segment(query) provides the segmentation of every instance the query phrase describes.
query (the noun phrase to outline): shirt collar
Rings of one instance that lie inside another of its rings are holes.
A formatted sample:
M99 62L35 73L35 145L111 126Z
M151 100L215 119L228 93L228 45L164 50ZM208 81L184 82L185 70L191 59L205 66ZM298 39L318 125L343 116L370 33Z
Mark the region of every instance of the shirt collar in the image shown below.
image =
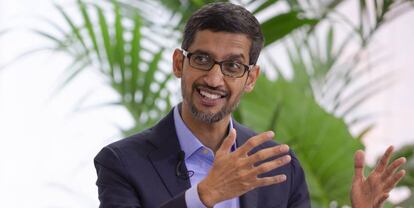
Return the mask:
M208 149L210 148L204 146L199 140L190 130L183 121L179 111L179 107L181 107L181 104L180 104L176 106L175 105L173 113L175 126L176 133L180 144L181 149L185 152L185 159L186 159L192 155L199 149L204 147L204 148ZM233 123L232 119L230 119L229 128L229 130L233 128ZM236 148L236 143L235 142L231 148L233 152Z

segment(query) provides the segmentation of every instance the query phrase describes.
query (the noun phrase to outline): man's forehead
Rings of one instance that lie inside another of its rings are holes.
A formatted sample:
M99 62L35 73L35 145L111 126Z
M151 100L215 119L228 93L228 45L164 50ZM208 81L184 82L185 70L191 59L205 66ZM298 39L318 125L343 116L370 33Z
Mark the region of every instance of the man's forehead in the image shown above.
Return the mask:
M230 32L224 31L215 31L207 29L203 30L197 30L194 36L194 41L197 39L203 38L204 39L208 37L211 40L216 40L216 42L218 38L220 40L224 39L229 40L233 40L233 42L237 44L238 43L245 42L245 41L250 43L251 41L247 34L241 33Z
M207 53L216 56L239 56L244 58L248 58L251 42L247 35L240 33L221 32L216 32L208 30L201 30L196 33L194 39L192 43L188 49L192 52L198 51Z

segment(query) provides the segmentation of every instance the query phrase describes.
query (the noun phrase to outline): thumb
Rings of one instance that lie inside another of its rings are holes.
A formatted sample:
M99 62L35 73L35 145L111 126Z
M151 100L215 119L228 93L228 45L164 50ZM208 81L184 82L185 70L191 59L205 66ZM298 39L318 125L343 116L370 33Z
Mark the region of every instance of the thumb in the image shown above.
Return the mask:
M363 176L364 164L364 151L360 150L357 150L354 156L354 169L355 171L354 176L354 180L357 179L361 179L365 176Z
M223 141L220 147L216 152L216 156L219 156L224 155L229 153L232 145L234 144L236 137L236 130L233 128L232 128L229 133L228 135Z

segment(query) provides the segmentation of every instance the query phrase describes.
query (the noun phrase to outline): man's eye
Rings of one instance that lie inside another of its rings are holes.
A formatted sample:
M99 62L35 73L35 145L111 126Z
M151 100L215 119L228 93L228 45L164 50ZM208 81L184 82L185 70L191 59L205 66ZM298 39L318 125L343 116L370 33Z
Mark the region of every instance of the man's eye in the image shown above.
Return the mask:
M227 62L229 63L225 63L226 69L232 71L237 71L241 69L241 67L242 69L241 64L234 62Z
M209 57L204 55L195 55L194 54L193 59L197 64L208 64L210 61Z

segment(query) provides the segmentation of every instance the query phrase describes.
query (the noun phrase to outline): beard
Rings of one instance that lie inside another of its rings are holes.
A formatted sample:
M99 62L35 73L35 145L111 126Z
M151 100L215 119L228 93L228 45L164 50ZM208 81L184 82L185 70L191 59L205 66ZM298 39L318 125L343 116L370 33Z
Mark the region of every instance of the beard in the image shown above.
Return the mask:
M243 94L242 92L237 95L235 99L235 102L224 105L218 112L214 113L210 113L204 112L197 108L194 103L192 98L193 94L194 93L198 93L197 90L197 86L201 86L202 85L193 83L191 87L191 94L187 95L184 90L187 89L186 83L182 81L182 89L181 87L183 99L187 102L190 112L194 118L200 121L210 124L217 122L223 119L223 118L231 113L238 107L241 95ZM213 90L217 90L218 89L205 85L204 84L203 88L208 88ZM228 100L231 94L228 94L226 98Z

